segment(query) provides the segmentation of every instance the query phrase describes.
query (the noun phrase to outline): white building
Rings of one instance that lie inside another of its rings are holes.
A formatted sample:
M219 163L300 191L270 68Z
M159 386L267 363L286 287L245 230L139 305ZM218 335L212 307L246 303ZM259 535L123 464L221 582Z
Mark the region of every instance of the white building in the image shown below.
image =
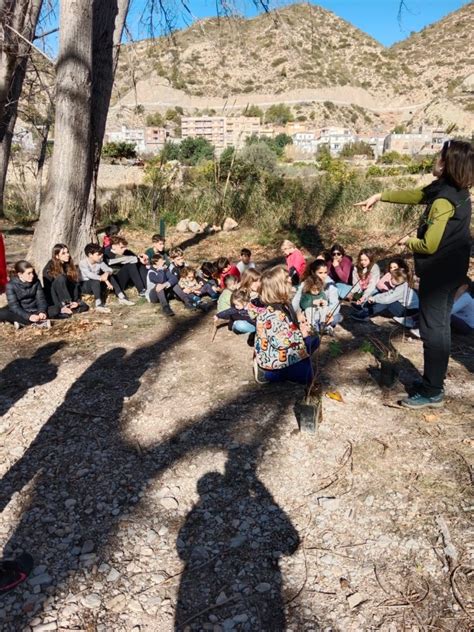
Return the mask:
M355 142L357 137L355 135L349 128L337 127L327 127L321 129L318 141L318 145L327 145L331 154L334 155L338 155L342 149L346 144Z
M298 132L293 135L293 146L298 150L304 153L314 155L317 150L319 145L318 134L314 131L306 131L304 132Z
M109 142L125 142L133 144L138 152L142 152L146 151L145 128L128 128L123 124L120 131L112 131L107 133L107 138Z
M367 144L371 147L373 152L376 159L382 155L384 150L384 144L386 135L379 135L381 136L375 135L374 136L368 135L358 135L356 140L363 142Z

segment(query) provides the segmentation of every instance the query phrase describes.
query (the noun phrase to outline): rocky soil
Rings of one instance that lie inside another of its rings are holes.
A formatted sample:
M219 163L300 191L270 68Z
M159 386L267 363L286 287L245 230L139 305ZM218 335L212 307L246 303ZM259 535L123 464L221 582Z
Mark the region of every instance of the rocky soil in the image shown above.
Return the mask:
M323 419L315 435L299 431L293 407L304 395L299 385L255 385L251 368L252 351L245 339L220 328L212 343L212 316L176 309L177 317L167 321L150 305L141 302L131 309L112 304L112 315L87 314L44 331L0 329L1 500L0 539L6 556L26 549L35 556L35 568L28 582L0 600L0 628L5 631L165 632L169 630L256 631L466 631L472 629L474 610L468 531L472 516L472 447L474 339L455 338L443 410L412 413L396 405L422 364L421 343L394 332L393 340L402 357L399 383L389 391L378 386L376 361L360 347L369 332L389 336L394 324L379 318L376 324L343 324L334 340L325 337L315 359L323 381Z

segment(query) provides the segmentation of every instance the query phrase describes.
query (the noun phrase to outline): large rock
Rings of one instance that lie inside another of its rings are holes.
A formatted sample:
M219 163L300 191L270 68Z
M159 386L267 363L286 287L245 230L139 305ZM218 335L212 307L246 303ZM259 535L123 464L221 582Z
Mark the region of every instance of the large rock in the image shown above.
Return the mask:
M198 222L194 221L189 221L188 224L187 230L190 232L195 233L199 233L203 232L202 229L201 225Z
M233 219L229 217L227 217L224 222L222 228L225 231L230 231L234 230L238 227L238 223Z
M176 231L179 232L188 232L190 220L188 219L182 219L176 226Z

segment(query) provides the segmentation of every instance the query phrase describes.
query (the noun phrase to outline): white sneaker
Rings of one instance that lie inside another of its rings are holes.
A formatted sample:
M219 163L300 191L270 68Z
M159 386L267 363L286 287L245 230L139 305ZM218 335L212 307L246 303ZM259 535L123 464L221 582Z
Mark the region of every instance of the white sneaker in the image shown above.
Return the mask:
M132 306L133 306L136 304L132 301L131 301L125 297L121 298L118 298L118 302L123 305Z
M15 330L20 330L23 326L23 325L16 321L15 320L14 325Z
M419 328L411 328L410 330L410 334L419 339L421 339L421 337L420 333Z
M96 305L95 311L101 313L111 313L111 309L106 307L105 305L98 305L97 307Z
M413 318L409 317L395 317L397 316L393 317L393 320L399 324L407 328L412 329L415 327L415 322Z

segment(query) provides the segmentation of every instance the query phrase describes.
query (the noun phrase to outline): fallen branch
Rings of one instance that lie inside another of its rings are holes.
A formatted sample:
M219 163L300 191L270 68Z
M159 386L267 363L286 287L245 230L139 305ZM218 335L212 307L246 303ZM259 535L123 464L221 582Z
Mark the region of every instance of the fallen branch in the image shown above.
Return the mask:
M435 519L441 533L443 540L444 546L443 550L448 564L448 568L451 572L457 566L458 562L458 554L456 548L452 542L449 530L446 521L442 515L438 515Z

